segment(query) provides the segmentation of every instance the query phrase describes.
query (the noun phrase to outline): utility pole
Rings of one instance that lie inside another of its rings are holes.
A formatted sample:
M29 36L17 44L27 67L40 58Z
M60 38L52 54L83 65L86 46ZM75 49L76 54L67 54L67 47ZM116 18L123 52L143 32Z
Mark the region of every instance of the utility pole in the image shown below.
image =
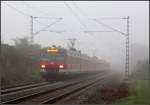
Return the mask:
M36 17L30 16L30 20L31 18L30 23L30 36L31 46L33 43L34 34L33 29L33 22L34 18L38 18Z
M129 30L129 15L127 18L127 27L126 40L126 57L125 70L125 75L126 79L129 79L129 33L130 35Z

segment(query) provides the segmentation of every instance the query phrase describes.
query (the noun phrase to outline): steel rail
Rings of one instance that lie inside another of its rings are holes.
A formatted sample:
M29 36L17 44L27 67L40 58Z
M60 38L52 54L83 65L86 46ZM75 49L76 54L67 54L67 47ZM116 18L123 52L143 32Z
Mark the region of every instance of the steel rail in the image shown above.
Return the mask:
M101 79L103 78L100 78L96 79L84 81L86 83L82 83L84 82L78 84L74 86L68 87L65 89L63 89L56 92L58 93L54 93L58 95L55 95L47 100L43 102L39 103L42 104L51 104L55 103L60 100L66 97L68 97L73 94L79 91L86 89L88 87L89 87L97 82Z
M104 84L110 81L105 81L105 83L103 79L100 80L100 81L86 87L85 88L78 91L68 96L61 99L54 103L57 104L66 104L70 103L68 104L73 103L75 102L75 98L77 98L77 96L83 95L85 92L93 88L94 86L94 88L98 86L101 87L103 87ZM112 75L107 76L109 77L110 76ZM108 79L110 78L106 78Z
M77 90L82 88L87 87L84 85L84 87L83 86L83 84L89 85L90 84L86 84L88 83L92 84L91 81L92 81L94 82L96 78L100 76L101 75L96 75L98 76L94 76L90 78L84 80L77 83L72 83L74 84L64 87L63 87L54 91L48 92L45 94L39 96L33 97L30 98L32 99L26 100L21 102L21 104L29 104L27 103L31 104L29 103L40 104L38 103L43 104L52 103L60 99L61 98L62 98L67 95L71 94L73 92L77 91Z
M73 82L73 80L62 82L56 83L49 85L42 86L33 88L34 89L28 89L20 91L16 93L17 92L8 93L10 94L5 94L1 95L2 103L6 104L7 102L7 104L12 103L17 103L24 102L26 100L30 99L34 97L41 96L39 95L45 94L49 92L52 92L58 90L62 88L66 88L66 87L74 85L76 82L76 84L82 81L84 81L90 79L91 77L89 78L85 78L81 80L82 79L74 80Z
M50 83L48 82L43 82L39 83L35 83L33 84L20 86L7 89L3 89L1 90L1 94L6 94L7 93L14 92L26 89L35 87L44 85Z

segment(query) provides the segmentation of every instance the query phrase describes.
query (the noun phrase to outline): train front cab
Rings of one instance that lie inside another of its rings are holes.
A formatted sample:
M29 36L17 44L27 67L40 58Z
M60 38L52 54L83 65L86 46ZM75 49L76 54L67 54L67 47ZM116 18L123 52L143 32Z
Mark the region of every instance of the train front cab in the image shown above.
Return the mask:
M45 62L41 62L40 65L40 71L43 76L50 75L52 75L60 73L60 71L65 70L66 69L66 65L64 61L62 62L61 62L47 61L47 63Z
M65 51L61 51L60 53L60 50L56 52L50 52L51 50L49 52L43 53L42 53L40 62L39 66L40 64L40 71L43 76L47 76L57 74L59 73L59 71L66 68L65 59Z

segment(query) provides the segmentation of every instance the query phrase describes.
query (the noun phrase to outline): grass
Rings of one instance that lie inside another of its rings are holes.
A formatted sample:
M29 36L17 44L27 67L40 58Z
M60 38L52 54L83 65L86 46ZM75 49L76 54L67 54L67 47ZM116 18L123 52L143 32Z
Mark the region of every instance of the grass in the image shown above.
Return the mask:
M37 73L34 73L33 77L32 75L33 80L40 81L44 81L45 79L41 76L39 72L35 72Z
M115 103L120 104L148 104L149 102L149 80L142 80L136 79L138 80L132 80L132 81L129 87L130 89L130 96L128 96L128 97L117 100Z

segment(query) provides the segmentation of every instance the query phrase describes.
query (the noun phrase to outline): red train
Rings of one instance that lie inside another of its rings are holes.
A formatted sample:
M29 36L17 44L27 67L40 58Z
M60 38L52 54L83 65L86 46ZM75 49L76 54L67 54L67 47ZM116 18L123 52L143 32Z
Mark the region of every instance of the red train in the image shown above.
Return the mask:
M81 53L81 52L76 50L76 49L67 50L63 48L57 47L53 47L49 48L45 48L41 53L40 67L41 73L46 75L48 74L62 72L69 72L86 71L100 71L108 69L109 65L108 63L104 61L99 59L96 57L90 57L86 55Z

